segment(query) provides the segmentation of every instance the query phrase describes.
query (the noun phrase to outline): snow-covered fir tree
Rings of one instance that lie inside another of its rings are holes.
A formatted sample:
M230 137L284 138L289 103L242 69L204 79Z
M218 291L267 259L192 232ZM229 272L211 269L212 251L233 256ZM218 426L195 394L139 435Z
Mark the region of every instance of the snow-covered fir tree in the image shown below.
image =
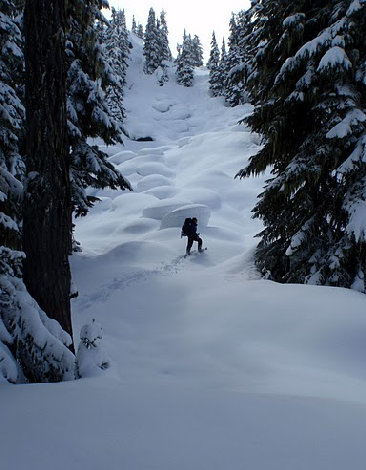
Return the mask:
M132 20L131 32L141 39L145 38L144 37L144 33L143 26L139 23L137 23L134 14Z
M183 42L182 46L178 45L178 56L176 60L177 66L176 71L176 75L177 83L189 87L193 85L194 77L194 67L192 57L192 49L191 47L192 43L191 36L184 33Z
M145 29L143 53L144 57L144 72L147 74L153 74L160 65L162 60L161 51L161 39L160 32L158 26L154 9L150 8L148 16L147 24Z
M216 67L218 65L220 58L220 54L218 46L216 39L215 32L212 33L210 53L209 58L207 64L206 64L208 69L211 70L212 67Z
M4 0L0 6L0 44L2 53L0 60L0 107L3 111L1 115L0 148L0 220L2 224L0 250L0 381L54 381L74 378L74 356L69 349L73 340L60 326L57 321L49 319L36 302L29 294L22 280L22 263L24 256L20 250L20 205L22 193L23 162L19 155L19 142L24 130L23 120L24 116L22 82L23 56L21 46L21 13L11 0ZM102 56L101 47L95 41L97 27L96 20L100 6L107 6L106 2L96 2L87 9L82 1L69 2L71 17L67 46L69 73L68 79L69 91L68 112L72 147L74 187L74 203L78 210L85 213L92 200L85 195L86 186L128 186L121 175L106 160L107 155L103 154L95 147L89 147L86 143L87 137L101 135L111 143L120 136L120 128L114 123L110 125L110 113L106 108L95 106L95 97L103 104L105 83L112 83L110 70L99 72L105 62ZM24 223L23 234L28 231ZM89 28L89 24L94 24L95 28Z
M157 71L159 84L162 85L168 80L167 68L169 63L172 59L172 55L169 47L168 34L168 29L164 11L161 12L159 19L156 19L154 8L150 8L144 38L144 72L147 74L152 74Z
M158 25L159 37L159 41L160 45L159 48L161 52L162 62L165 61L170 61L172 60L172 56L169 45L168 34L168 28L164 10L162 10L160 15L160 19Z
M137 29L137 34L136 32L137 37L138 37L143 40L144 38L144 30L142 24L138 24Z
M19 228L20 216L20 203L22 192L21 178L24 172L24 166L19 149L21 136L24 130L24 114L22 85L23 61L21 26L21 17L13 2L9 0L5 0L1 3L0 10L1 19L0 26L0 48L1 52L0 59L0 183L0 246L6 246L16 249L20 248L20 232Z
M137 25L134 14L132 20L131 32L136 35L137 35Z
M252 2L256 5L246 11L242 11L235 15L233 14L229 24L230 33L228 41L229 48L222 61L221 65L223 80L223 89L222 93L226 102L231 106L236 106L245 102L249 101L247 87L246 85L252 69L251 63L253 59L254 50L251 46L249 39L253 26L253 19L259 6L258 3Z
M196 34L192 40L191 34L187 34L184 30L183 39L183 44L177 44L177 50L178 54L177 59L179 59L184 45L186 55L189 56L189 61L193 67L199 67L203 65L203 49L199 38Z
M158 80L159 85L162 86L169 81L169 77L168 72L169 65L172 60L172 55L169 47L168 34L168 29L164 11L161 11L160 18L157 22L157 28L159 36L159 48L161 60L159 66L157 70Z
M220 62L222 65L225 61L227 53L226 52L226 48L225 39L223 38L222 46L221 49L221 53Z
M19 251L21 242L20 221L20 204L22 196L22 187L21 180L24 172L24 168L19 149L19 140L23 129L24 109L20 93L22 82L23 56L22 49L21 20L13 2L9 0L4 0L0 6L0 152L0 285L1 289L0 300L1 307L0 316L0 383L5 379L16 383L18 376L18 369L15 359L9 349L14 344L16 336L9 326L4 324L5 318L3 308L7 301L5 290L7 284L12 285L15 278L22 275L18 267L21 263L22 255ZM13 292L15 297L18 292Z
M87 140L90 137L99 137L108 145L122 141L123 126L115 120L107 103L105 91L108 86L116 82L115 75L106 58L104 48L97 40L96 22L107 23L101 12L102 5L106 7L106 3L95 0L86 4L81 0L73 0L69 9L69 28L67 48L68 62L67 90L68 96L67 110L68 114L69 139L71 148L71 178L74 209L77 215L85 215L95 201L94 197L86 194L86 187L92 187L101 188L105 187L127 189L129 185L122 175L107 159L108 155L97 147L89 144Z
M209 89L213 97L214 96L218 96L221 94L222 86L222 74L220 68L220 54L215 35L213 31L212 37L210 54L207 66L209 69Z
M194 35L191 45L192 55L192 60L193 64L195 67L199 67L203 65L204 64L203 59L203 48L200 39L198 35Z
M286 282L302 282L349 287L366 292L366 224L364 214L366 203L366 42L364 32L366 28L366 4L357 0L334 1L314 5L307 2L283 2L280 6L268 0L261 2L261 10L256 19L254 44L257 49L254 72L250 81L251 93L258 104L248 122L254 131L264 135L264 147L239 174L240 177L262 172L270 166L272 174L254 210L254 216L262 219L265 225L257 251L256 257L259 268L270 273L274 280Z
M125 111L123 105L124 90L126 83L126 73L128 65L129 49L129 43L128 34L126 26L125 15L123 10L117 11L112 7L112 19L104 30L102 39L108 64L112 72L109 76L111 82L106 89L106 98L112 116L117 122L122 123L125 116Z

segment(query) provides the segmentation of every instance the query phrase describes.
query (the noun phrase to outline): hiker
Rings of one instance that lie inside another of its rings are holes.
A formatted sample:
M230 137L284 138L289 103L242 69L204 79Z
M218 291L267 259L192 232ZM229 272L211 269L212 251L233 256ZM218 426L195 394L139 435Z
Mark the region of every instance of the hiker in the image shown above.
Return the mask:
M186 255L190 255L190 251L192 247L194 241L198 241L198 251L200 252L204 251L202 248L203 240L199 237L199 233L197 233L197 219L198 218L195 217L191 218L186 218L184 224L182 228L182 236L184 235L188 237L186 249Z

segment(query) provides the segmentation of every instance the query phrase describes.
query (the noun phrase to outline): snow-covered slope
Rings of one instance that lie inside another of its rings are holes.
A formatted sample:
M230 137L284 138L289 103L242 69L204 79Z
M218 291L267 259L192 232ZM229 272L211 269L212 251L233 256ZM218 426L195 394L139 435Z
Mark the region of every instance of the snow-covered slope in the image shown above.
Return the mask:
M263 178L234 181L234 174L258 148L259 138L235 123L251 111L248 106L228 108L208 95L207 70L197 70L194 88L183 88L172 81L160 88L156 76L143 76L141 44L135 39L125 104L128 114L125 127L133 139L151 137L153 141L126 140L124 147L107 148L110 158L132 182L134 192L99 191L100 201L85 219L77 220L76 235L84 251L72 258L73 274L81 296L72 302L76 343L82 326L94 318L104 327L104 346L112 365L102 376L55 385L3 386L0 390L0 461L2 469L51 469L205 470L243 469L258 470L364 470L366 459L366 296L342 289L278 284L260 279L253 266L252 253L257 241L252 236L261 229L260 222L252 219L250 211L263 185ZM183 258L186 240L179 237L184 216L198 215L200 232L208 249L204 254Z

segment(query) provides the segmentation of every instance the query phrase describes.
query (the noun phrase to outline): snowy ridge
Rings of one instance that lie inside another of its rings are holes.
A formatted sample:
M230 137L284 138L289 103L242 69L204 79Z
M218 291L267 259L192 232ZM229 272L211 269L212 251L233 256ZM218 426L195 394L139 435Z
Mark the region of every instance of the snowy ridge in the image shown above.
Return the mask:
M259 278L251 260L257 240L252 237L262 229L259 221L251 219L251 211L265 178L234 180L234 175L258 149L259 139L236 122L251 110L249 106L225 108L221 99L208 97L207 69L197 69L193 89L175 85L172 69L169 83L160 88L157 75L143 76L141 43L134 38L125 104L128 116L124 124L131 138L123 147L106 148L111 160L131 182L134 192L97 191L101 200L86 218L76 220L76 239L82 243L83 252L72 257L73 275L81 296L73 301L73 320L76 343L83 325L94 319L103 326L103 344L112 366L100 376L56 385L8 386L0 387L1 424L0 461L7 470L27 468L63 470L96 469L217 470L245 468L252 470L364 470L366 458L364 439L366 431L366 322L365 295L344 289L296 285L280 285ZM200 233L208 250L202 255L183 258L186 240L179 235L185 215L197 215ZM136 141L150 136L151 141Z

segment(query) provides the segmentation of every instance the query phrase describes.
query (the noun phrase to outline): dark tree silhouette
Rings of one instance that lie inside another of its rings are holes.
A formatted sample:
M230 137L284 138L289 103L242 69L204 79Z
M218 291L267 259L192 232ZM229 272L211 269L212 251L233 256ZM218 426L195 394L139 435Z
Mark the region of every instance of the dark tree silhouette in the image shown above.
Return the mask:
M25 5L24 20L26 81L26 186L24 203L23 246L26 257L24 265L24 280L28 290L48 316L59 321L63 329L72 335L70 308L70 270L68 258L71 248L71 200L68 162L69 154L66 120L66 96L65 85L66 81L65 58L65 0L27 0Z

